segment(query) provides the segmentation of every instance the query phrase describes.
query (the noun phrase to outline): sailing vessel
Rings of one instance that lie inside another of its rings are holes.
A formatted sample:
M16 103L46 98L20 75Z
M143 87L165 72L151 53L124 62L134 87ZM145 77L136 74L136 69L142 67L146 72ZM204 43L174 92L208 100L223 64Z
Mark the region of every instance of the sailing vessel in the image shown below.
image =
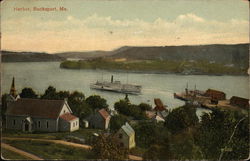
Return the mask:
M98 81L95 83L90 85L90 88L93 89L101 90L105 91L109 91L122 93L129 94L133 94L137 95L142 93L141 92L142 86L138 85L131 84L125 83L127 84L123 84L119 81L114 81L113 79L113 75L111 76L111 80L110 82L106 81Z

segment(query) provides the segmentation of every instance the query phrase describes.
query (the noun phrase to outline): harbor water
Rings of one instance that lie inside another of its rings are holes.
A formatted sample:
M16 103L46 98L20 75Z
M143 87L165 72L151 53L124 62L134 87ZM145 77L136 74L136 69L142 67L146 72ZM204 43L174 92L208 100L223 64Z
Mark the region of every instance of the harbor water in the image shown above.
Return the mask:
M19 63L2 63L2 93L8 93L10 89L12 77L15 77L17 91L20 92L25 87L31 87L36 93L41 94L50 86L54 86L58 91L63 90L72 91L76 90L84 93L86 97L96 94L106 99L111 109L115 103L126 96L121 93L115 93L90 89L90 84L94 83L98 80L103 80L110 81L111 75L113 75L115 80L120 81L123 83L137 84L142 86L142 93L139 95L129 95L130 102L136 104L143 102L153 105L154 107L154 98L160 98L167 107L171 109L183 105L183 102L173 97L173 93L183 92L187 84L189 89L194 89L195 85L198 90L205 90L209 88L224 91L228 99L232 96L238 96L246 98L249 98L249 87L248 76L220 76L198 75L188 75L166 74L155 74L124 72L97 70L72 70L59 68L60 62L23 62ZM201 109L196 111L201 114L204 110Z

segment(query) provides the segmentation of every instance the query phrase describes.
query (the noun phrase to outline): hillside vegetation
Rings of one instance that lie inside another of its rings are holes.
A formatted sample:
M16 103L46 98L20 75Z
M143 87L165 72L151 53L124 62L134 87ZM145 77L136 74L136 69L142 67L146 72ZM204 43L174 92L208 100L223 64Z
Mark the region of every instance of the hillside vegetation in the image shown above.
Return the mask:
M186 61L179 61L157 60L142 60L118 62L108 59L94 59L96 60L76 61L65 61L60 64L61 69L62 68L71 69L93 69L116 70L126 71L139 72L144 72L165 73L169 73L192 74L214 74L218 75L222 74L235 75L242 75L247 73L247 68L241 68L233 66L228 66L224 64L212 63L210 63L206 61L192 61L194 62Z
M249 55L248 52L249 48L249 44L237 44L233 45L208 45L186 46L174 46L152 47L129 47L109 57L116 58L123 58L135 60L162 60L183 61L204 61L217 63L222 64L233 64L239 67L244 67L248 66Z

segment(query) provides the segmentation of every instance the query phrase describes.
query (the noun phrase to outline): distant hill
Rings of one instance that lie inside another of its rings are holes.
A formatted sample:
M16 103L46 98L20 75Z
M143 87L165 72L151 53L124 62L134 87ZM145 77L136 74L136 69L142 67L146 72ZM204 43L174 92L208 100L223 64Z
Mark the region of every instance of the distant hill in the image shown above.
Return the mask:
M213 63L231 64L243 67L248 66L249 62L249 44L222 45L214 44L216 45L208 45L186 46L174 46L152 47L127 47L123 50L115 53L108 57L113 58L124 58L134 60L173 60L200 61L200 60L207 61Z
M125 47L122 47L112 51L104 51L100 50L94 51L78 52L68 52L56 53L56 55L57 55L64 58L69 59L90 59L102 57L107 57L112 55L117 54L126 50L131 47L123 46Z
M110 55L110 51L91 51L87 52L69 52L57 53L55 54L59 56L68 59L66 58L71 59L90 59L94 58L107 56Z
M235 44L231 45L217 44L212 45L205 45L183 46L165 46L159 47L155 46L141 47L125 46L112 51L100 51L78 52L67 52L51 54L34 52L18 52L2 51L2 62L22 62L29 61L27 62L38 61L62 61L68 59L93 59L102 57L114 59L121 58L125 58L129 60L155 60L186 61L205 61L211 63L215 63L233 65L239 67L247 67L249 63L249 44Z
M5 51L1 51L2 55L2 62L40 62L57 61L63 61L66 59L57 55L44 53L34 52L19 52Z

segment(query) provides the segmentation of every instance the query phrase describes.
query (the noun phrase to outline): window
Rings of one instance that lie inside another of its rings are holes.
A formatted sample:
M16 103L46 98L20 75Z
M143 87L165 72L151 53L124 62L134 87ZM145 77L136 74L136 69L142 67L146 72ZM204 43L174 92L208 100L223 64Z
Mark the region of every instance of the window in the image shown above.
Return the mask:
M119 134L119 138L122 139L122 134Z
M13 125L15 125L15 118L13 121Z
M39 120L38 122L38 126L40 129L41 125L41 122Z
M47 120L47 128L49 128L49 122Z
M63 113L67 112L65 111L65 109Z
M73 122L73 127L75 127L75 122Z
M77 125L77 120L76 122L76 127Z

